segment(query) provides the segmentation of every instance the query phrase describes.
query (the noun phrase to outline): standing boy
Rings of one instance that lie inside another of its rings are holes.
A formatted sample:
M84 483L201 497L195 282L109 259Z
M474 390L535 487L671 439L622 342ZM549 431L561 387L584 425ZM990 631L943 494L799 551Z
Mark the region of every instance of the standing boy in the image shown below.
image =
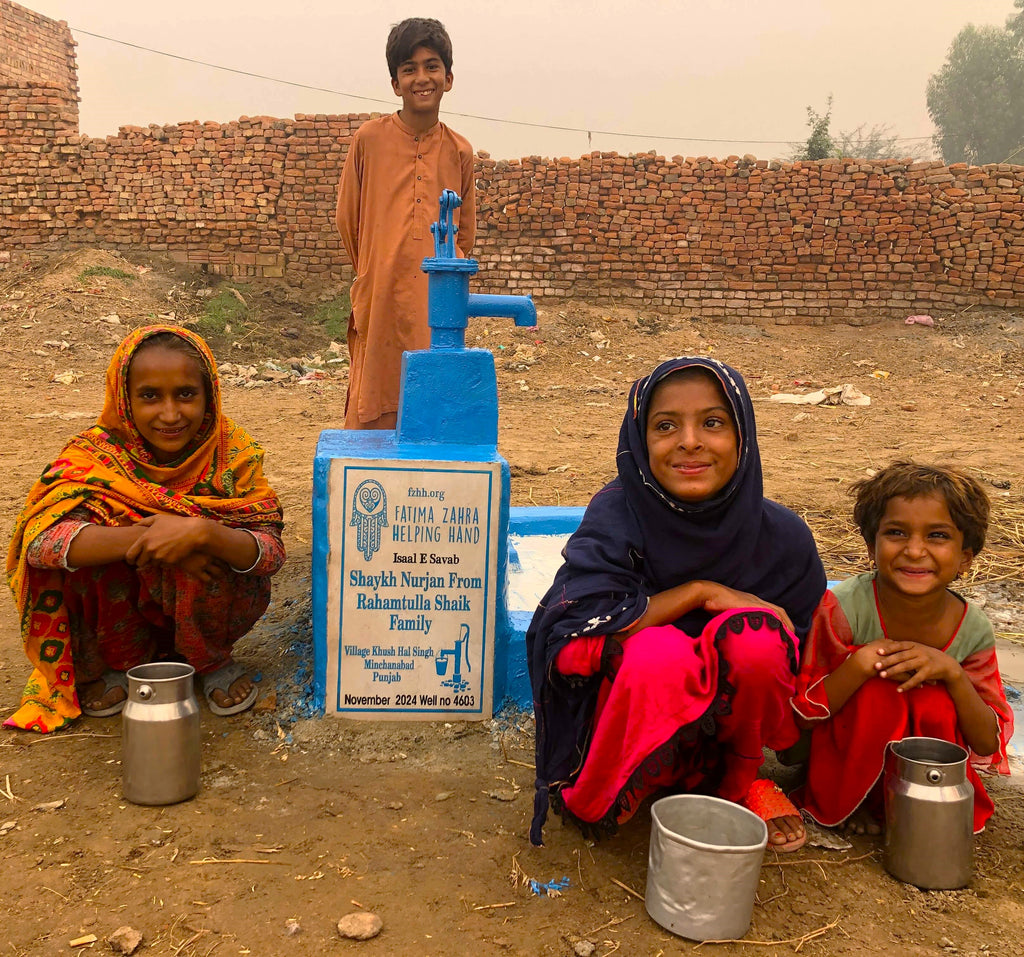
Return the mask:
M412 18L395 25L389 35L385 51L394 91L404 104L398 112L365 122L354 135L340 181L335 221L356 274L350 290L352 309L348 326L348 346L351 360L345 426L352 429L394 429L397 422L402 351L428 349L430 338L427 316L427 275L421 271L422 260L434 252L430 224L436 219L440 194L447 187L462 196L463 206L454 214L459 227L455 241L462 255L467 257L475 238L475 197L473 152L470 143L438 120L441 97L452 88L452 46L444 26L435 19Z

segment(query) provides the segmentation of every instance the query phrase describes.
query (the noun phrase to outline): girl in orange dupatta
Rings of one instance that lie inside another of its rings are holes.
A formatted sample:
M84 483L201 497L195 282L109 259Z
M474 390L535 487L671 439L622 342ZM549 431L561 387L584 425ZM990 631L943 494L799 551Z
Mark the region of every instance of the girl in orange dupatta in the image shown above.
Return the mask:
M24 648L33 668L20 707L4 725L43 732L55 731L84 712L102 717L123 708L126 669L163 656L189 661L200 675L211 711L225 715L250 707L257 695L252 681L231 658L231 646L254 625L269 604L271 575L283 564L282 513L278 498L262 474L263 450L247 433L222 414L216 365L208 346L199 336L181 327L153 326L133 330L119 346L108 366L103 410L97 424L72 438L33 486L17 522L8 553L7 577L19 610Z

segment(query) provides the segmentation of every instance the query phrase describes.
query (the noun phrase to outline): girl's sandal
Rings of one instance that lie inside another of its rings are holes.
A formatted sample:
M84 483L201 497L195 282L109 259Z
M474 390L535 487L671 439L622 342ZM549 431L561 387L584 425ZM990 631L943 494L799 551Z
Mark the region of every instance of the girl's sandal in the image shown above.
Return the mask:
M125 673L113 670L106 670L98 680L103 682L104 687L98 698L94 695L93 700L103 700L112 691L116 688L121 688L124 692L124 697L107 707L95 708L90 707L89 703L83 700L79 691L80 709L83 714L92 717L108 717L116 715L123 711L127 699L128 687L128 681Z
M258 697L258 687L254 684L244 699L240 702L225 706L220 705L212 698L213 693L219 690L228 695L231 684L247 674L245 667L232 660L214 671L202 676L202 686L208 707L212 714L219 716L230 716L246 711L252 707Z
M756 779L740 803L768 824L774 819L789 816L800 818L799 811L777 784L767 779ZM797 850L805 844L807 838L806 832L799 837L784 843L768 843L768 847L780 852L788 852Z

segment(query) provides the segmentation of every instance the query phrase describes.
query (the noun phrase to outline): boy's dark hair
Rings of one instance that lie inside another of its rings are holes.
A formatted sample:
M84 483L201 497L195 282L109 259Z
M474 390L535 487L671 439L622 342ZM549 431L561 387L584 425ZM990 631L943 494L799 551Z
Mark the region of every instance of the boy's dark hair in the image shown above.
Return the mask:
M392 80L396 80L399 66L411 58L416 48L423 46L435 51L443 62L446 74L451 72L453 60L451 40L442 23L436 19L426 18L408 18L393 26L388 37L386 47L386 57Z
M984 545L989 518L990 504L987 493L978 481L964 472L953 467L920 465L909 460L901 460L891 464L870 478L861 480L852 485L849 493L857 497L852 516L867 544L873 544L888 501L895 497L914 498L936 493L944 499L954 524L964 537L964 546L977 555Z

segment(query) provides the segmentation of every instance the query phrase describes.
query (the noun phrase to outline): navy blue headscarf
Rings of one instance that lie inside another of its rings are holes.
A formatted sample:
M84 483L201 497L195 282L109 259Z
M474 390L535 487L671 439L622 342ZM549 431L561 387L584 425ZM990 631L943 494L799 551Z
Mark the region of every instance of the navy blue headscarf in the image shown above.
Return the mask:
M680 357L663 362L651 374L634 382L620 432L617 455L618 477L594 496L577 531L565 546L563 564L536 611L526 637L537 727L537 798L531 838L537 845L546 809L549 782L567 782L581 758L601 677L569 681L552 670L553 659L571 638L586 635L610 635L628 628L643 614L651 596L690 580L709 580L756 596L786 609L801 640L807 635L814 610L826 589L826 577L809 528L793 511L763 497L763 483L752 402L741 375L729 366L709 357ZM714 497L698 502L682 502L665 491L652 474L646 447L647 414L654 389L664 377L688 367L705 369L717 379L732 409L739 440L738 468L728 483ZM698 608L675 623L696 636L712 616Z

